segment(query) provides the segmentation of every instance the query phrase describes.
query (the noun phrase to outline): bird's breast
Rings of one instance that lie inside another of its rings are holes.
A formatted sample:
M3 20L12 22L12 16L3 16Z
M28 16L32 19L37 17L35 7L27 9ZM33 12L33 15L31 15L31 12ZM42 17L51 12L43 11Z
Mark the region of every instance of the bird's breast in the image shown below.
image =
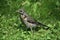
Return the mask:
M21 17L22 19L27 21L27 16L23 15L21 15Z

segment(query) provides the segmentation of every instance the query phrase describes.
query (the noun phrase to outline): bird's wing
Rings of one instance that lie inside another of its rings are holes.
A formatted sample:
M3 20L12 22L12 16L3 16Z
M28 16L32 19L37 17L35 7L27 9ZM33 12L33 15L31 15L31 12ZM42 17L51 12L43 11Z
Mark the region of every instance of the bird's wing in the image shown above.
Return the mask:
M47 26L43 24L39 22L38 22L32 18L31 17L27 17L27 22L34 24L45 26Z
M36 24L36 22L33 18L29 17L27 18L27 22L34 24Z
M38 22L30 17L27 19L27 22L38 25L42 26L44 29L48 29L50 28L46 25L42 24L43 23Z
M39 22L38 22L32 18L30 17L28 17L27 20L27 22L34 24L45 26L47 26L43 24Z

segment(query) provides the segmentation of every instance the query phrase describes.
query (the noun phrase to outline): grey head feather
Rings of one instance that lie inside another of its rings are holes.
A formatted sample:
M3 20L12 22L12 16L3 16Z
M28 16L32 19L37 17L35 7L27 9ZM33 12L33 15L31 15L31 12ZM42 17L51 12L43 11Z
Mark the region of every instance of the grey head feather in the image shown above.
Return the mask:
M19 14L24 15L28 16L24 9L22 7L21 9L19 9L15 12L21 13Z

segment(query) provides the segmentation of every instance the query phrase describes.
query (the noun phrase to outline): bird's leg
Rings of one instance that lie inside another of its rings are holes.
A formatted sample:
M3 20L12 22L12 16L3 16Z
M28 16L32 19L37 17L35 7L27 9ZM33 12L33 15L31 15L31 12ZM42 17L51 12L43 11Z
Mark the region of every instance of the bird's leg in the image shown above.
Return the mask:
M31 31L32 32L33 32L32 27L30 27Z
M33 33L35 32L35 28L34 26Z

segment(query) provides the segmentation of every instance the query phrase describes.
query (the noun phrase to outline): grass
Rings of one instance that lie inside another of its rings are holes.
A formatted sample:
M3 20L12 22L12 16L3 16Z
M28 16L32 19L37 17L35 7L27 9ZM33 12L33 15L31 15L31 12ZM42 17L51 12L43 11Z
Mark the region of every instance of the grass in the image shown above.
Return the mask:
M36 0L38 1L34 0L0 0L0 40L60 40L60 17L59 19L60 15L60 1L58 0ZM16 9L17 10L22 7L23 7L27 13L27 14L31 16L36 20L39 22L40 22L49 26L52 30L52 32L49 28L48 30L42 29L42 28L37 31L34 32L34 36L32 32L31 34L31 31L26 31L24 30L25 26L26 25L22 24L20 17L19 19L19 15L20 14L16 13Z

